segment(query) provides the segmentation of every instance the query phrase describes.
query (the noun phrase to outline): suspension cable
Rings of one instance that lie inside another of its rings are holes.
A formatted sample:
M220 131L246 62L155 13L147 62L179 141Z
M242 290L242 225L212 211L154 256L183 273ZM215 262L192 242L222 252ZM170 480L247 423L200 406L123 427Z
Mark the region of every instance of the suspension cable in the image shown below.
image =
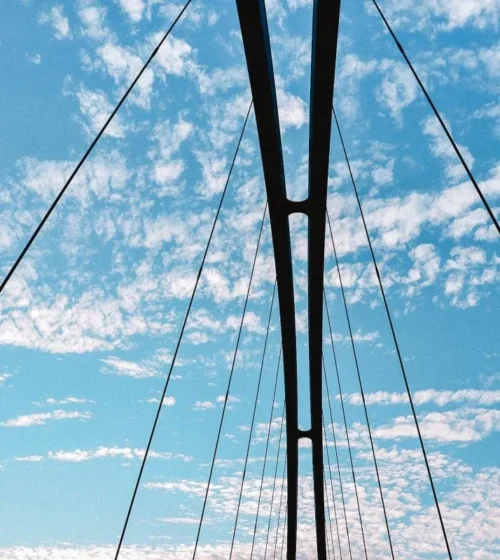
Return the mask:
M331 542L329 537L328 532L326 529L326 518L325 520L325 542L326 554L327 560L332 560L332 555L331 550L332 550L331 546ZM325 510L328 510L328 498L326 492L325 495ZM325 486L326 482L325 477L323 475L323 483ZM327 514L325 512L325 518ZM335 557L333 560L336 560ZM329 515L329 510L328 513Z
M368 556L361 509L359 495L357 487L353 458L348 429L344 402L335 347L333 339L333 334L326 292L323 292L330 338L335 368L340 400L342 410L346 439L350 461L351 471L355 493L362 538L365 558L365 560L368 560ZM328 383L325 369L325 382L328 390ZM331 416L331 408L330 401L329 399L330 414ZM333 424L333 418L331 422Z
M226 193L242 140L249 118L253 102L251 102L249 107L229 170L225 184L217 209L207 243L204 252L190 299L183 321L175 348L173 356L156 412L150 434L131 498L115 555L115 560L117 560L119 556L138 490L154 436L165 398L182 340L192 306L202 273L207 256L218 220Z
M250 560L252 560L255 546L257 528L258 524L264 479L268 453L272 423L274 412L277 388L277 385L282 355L282 347L280 350L276 372L270 416L265 451L263 464L258 498L256 514L254 526L251 550Z
M229 560L231 560L233 552L241 504L249 457L252 437L254 428L257 406L259 397L267 346L273 309L277 284L275 280L272 296L267 325L261 362L255 399L253 409L251 424L248 441L244 466L241 483L235 520L233 531Z
M389 523L383 493L374 444L368 410L365 399L363 384L361 376L356 347L354 340L348 307L339 264L330 221L328 215L328 222L330 230L330 235L332 243L341 291L348 328L349 334L358 380L368 432L378 486L384 517L386 528L391 554L392 559L395 560L393 547Z
M274 500L278 468L281 449L281 444L282 436L284 421L285 415L286 417L285 407L283 407L283 412L280 423L280 430L278 444L278 450L276 459L274 475L270 508L268 522L268 527L266 535L266 539L264 555L264 560L266 559L269 540L269 536L270 532Z
M284 545L286 532L287 532L287 521L288 511L288 507L285 507L285 516L283 530L281 546L280 555L280 559L282 560L283 558Z
M325 362L323 355L323 368L326 390L329 411L335 452L338 476L341 494L341 498L343 507L343 511L347 537L350 560L353 560L351 546L349 529L347 519L346 507L340 465L338 450L337 441L333 419L332 408L330 399L330 395ZM325 431L325 438L327 441L327 436ZM327 447L327 452L329 456L328 445Z
M436 490L433 479L427 454L420 427L411 391L394 325L392 319L375 254L367 226L361 202L356 184L350 164L340 126L335 111L333 111L336 124L350 176L363 224L369 247L373 264L376 274L386 313L397 355L412 413L418 436L432 492L443 535L449 558L449 560L453 560L447 534L442 515ZM327 216L333 243L333 238L330 220L328 212Z
M266 200L263 216L261 221L260 228L248 285L237 337L235 350L232 362L226 391L216 440L210 469L208 481L205 493L203 505L199 523L197 533L192 559L194 560L197 550L209 493L214 468L224 420L234 372L240 342L248 303L250 295L255 268L261 241L264 224L268 205Z
M278 514L277 526L274 545L273 555L273 559L277 558L276 557L276 553L278 540L279 531L281 516L283 500L284 489L285 481L286 470L287 460L287 456L285 455L282 477L280 495Z
M11 277L21 262L55 208L78 172L88 157L127 98L136 84L139 80L173 29L188 7L192 0L188 0L183 7L169 28L163 36L141 69L125 92L116 106L82 157L66 182L38 225L0 285L0 295L8 283Z
M324 416L323 417L323 431L324 435L328 466L331 491L336 525L336 529L339 548L340 560L343 558L342 553L342 549L341 545L340 534L336 504L335 495L333 487L333 477L332 473L330 456L328 443L328 439L325 425ZM325 368L324 361L323 357L323 369ZM327 490L325 488L325 494L327 494ZM332 541L333 543L333 536Z
M326 507L328 518L331 547L333 555L334 560L336 560L335 550L334 545L334 540L332 528L332 523L328 491L327 483L325 473L323 473L325 491ZM337 536L338 534L338 522L337 524ZM335 507L335 500L334 503L334 509ZM324 429L324 423L323 425L323 431ZM336 519L336 512L335 517ZM333 498L333 493L332 496ZM337 523L337 518L336 521ZM339 542L340 544L340 539Z
M371 0L382 19L386 27L416 80L427 101L439 122L460 161L489 215L499 234L500 234L500 225L483 193L464 158L460 149L453 138L447 126L436 107L424 85L389 23L376 0Z

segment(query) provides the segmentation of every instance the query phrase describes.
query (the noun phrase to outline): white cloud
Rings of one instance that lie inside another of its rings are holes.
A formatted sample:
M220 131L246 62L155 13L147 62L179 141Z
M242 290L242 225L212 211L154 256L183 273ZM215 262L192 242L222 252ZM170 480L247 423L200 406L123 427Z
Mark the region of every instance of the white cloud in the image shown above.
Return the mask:
M175 242L180 244L187 239L189 235L188 226L189 224L179 216L171 215L173 216L160 216L155 219L147 221L144 226L144 245L149 248L161 247L164 243ZM175 271L170 269L169 274L172 275Z
M188 326L189 328L212 333L221 333L225 331L225 325L223 321L215 318L213 314L206 309L200 308L194 311L190 316Z
M26 56L29 61L30 62L36 65L38 65L41 63L42 59L41 55L39 53L32 55L26 54Z
M452 221L446 231L446 235L458 239L469 235L474 232L474 239L479 240L487 240L482 236L485 232L485 227L487 228L491 222L486 210L482 208L477 208Z
M39 19L40 23L49 23L55 29L55 38L59 40L67 39L71 39L72 37L68 18L64 14L64 7L61 5L55 5L47 12L42 13Z
M358 88L362 79L375 71L377 67L377 61L374 60L364 61L354 54L349 53L339 60L338 67L339 67L337 83L343 85L340 89L341 94L337 94L338 88L336 90L336 95L335 104L340 107L344 115L351 117L355 117L359 112L360 107L359 102Z
M359 330L357 330L357 331L353 333L353 338L354 342L359 343L368 343L376 341L380 336L379 332L377 331L373 331L364 333Z
M500 410L484 409L472 409L467 408L454 411L434 412L422 415L419 419L419 423L424 440L433 440L444 443L456 442L467 443L482 440L491 433L500 430ZM412 416L398 416L390 425L374 429L374 437L384 439L417 438L417 433Z
M391 159L387 161L386 166L375 167L372 171L372 178L376 185L384 185L392 183L393 179L393 175L394 165L395 159Z
M107 42L97 49L97 53L104 65L108 73L114 80L116 84L120 85L124 88L128 87L136 77L141 69L144 63L141 58L131 52L127 49L111 42ZM134 102L141 107L146 109L150 107L150 102L154 79L154 72L148 67L144 72L134 88L130 98Z
M244 323L244 329L251 333L259 334L263 334L267 331L262 324L261 319L258 315L251 311L247 311L245 314ZM226 323L227 327L234 330L238 330L240 326L241 320L241 316L231 315L226 319Z
M486 105L480 109L475 110L473 114L474 118L481 119L491 119L493 122L493 132L496 138L500 138L500 103L493 102Z
M433 115L424 120L422 124L424 134L431 138L431 151L434 156L443 159L445 163L445 175L450 181L455 182L465 177L465 171L454 150L450 142L442 128L439 122ZM467 148L457 143L458 146L468 166L471 169L475 160ZM444 118L448 130L452 133L450 125Z
M492 405L500 403L500 390L486 390L464 389L455 391L429 389L412 392L413 401L417 405L422 405L430 403L440 406L444 406L455 403L474 403L482 405ZM409 403L407 393L393 393L382 391L364 394L367 405L376 404L387 405ZM361 395L358 393L353 393L346 396L351 404L356 405L362 405Z
M286 131L287 128L293 127L298 129L308 122L307 107L306 103L298 96L290 93L279 87L277 89L277 96L280 124L282 132Z
M353 333L353 339L355 343L359 344L368 343L368 344L376 342L380 337L380 333L377 331L372 331L364 332L359 329ZM347 345L351 345L351 340L349 335L344 335L333 332L332 336L334 343L341 343ZM325 339L327 344L330 343L330 335L328 334Z
M430 0L408 0L401 2L390 0L384 4L384 10L391 23L397 27L409 27L411 31L429 29L447 32L467 26L472 26L482 30L488 27L497 28L499 19L500 4L499 0L440 0L436 1ZM372 13L376 13L372 8Z
M127 164L123 156L115 150L107 153L101 153L84 165L73 181L71 187L67 192L66 196L75 198L83 205L88 206L94 197L101 199L118 195L126 186L131 174L127 168ZM76 165L76 161L39 160L35 158L23 158L16 164L22 184L46 202L51 202L59 192Z
M4 373L0 373L0 385L6 382L9 377L10 379L11 375L11 374Z
M2 310L0 324L0 343L33 348L55 353L81 353L99 350L110 350L123 345L122 339L137 334L148 332L166 333L171 331L171 324L164 322L166 318L161 321L156 321L151 317L147 318L135 310L129 311L122 300L105 299L102 293L92 292L85 292L75 301L70 302L67 296L54 295L52 301L47 297L47 293L34 295L24 281L7 293L0 304ZM119 366L119 359L109 364Z
M423 288L432 285L436 280L441 270L441 259L437 253L434 245L426 243L427 244L421 244L415 247L409 252L409 256L413 262L412 266L405 277L399 277L397 280L408 286L406 290L406 295L410 297L413 296Z
M195 345L205 344L211 341L212 339L208 334L197 331L192 332L188 333L186 337L189 342Z
M414 102L417 96L418 88L417 83L411 72L404 63L387 60L383 60L379 66L379 70L383 73L383 79L376 91L376 100L383 106L388 108L392 116L398 125L402 125L402 110Z
M227 402L230 403L237 403L241 402L239 398L234 396L229 395L227 399ZM223 395L219 395L217 398L217 402L220 403L224 403L225 399L225 396Z
M287 0L289 8L292 12L293 12L300 8L312 6L312 0Z
M95 401L70 396L63 399L58 400L54 398L47 398L45 402L46 404L55 405L71 404L75 404L94 403Z
M64 451L60 450L55 452L49 451L48 458L56 461L67 462L83 462L97 459L110 458L116 458L132 460L133 459L142 459L146 450L127 447L123 448L115 446L111 447L101 446L93 450L83 450L77 449L73 451ZM185 462L191 462L193 457L178 453L160 452L151 450L148 455L149 458L156 459L178 459Z
M164 523L177 524L190 524L195 525L199 524L199 518L195 517L164 517L166 518L161 518L157 520Z
M144 0L118 0L119 3L122 10L127 14L131 21L135 23L141 21L146 6Z
M205 289L214 299L218 303L230 300L232 297L231 287L228 278L218 268L212 267L205 267L203 274L203 286Z
M431 453L430 459L435 478L452 485L453 491L446 496L439 497L447 529L457 557L493 560L498 542L496 526L500 528L500 512L498 507L499 469L492 468L474 472L463 463L440 453ZM442 536L436 529L435 509L428 499L427 475L419 451L393 448L389 450L380 449L381 473L388 506L394 526L393 533L397 556L409 560L420 560L426 556L437 558L443 554ZM374 560L383 560L387 554L387 544L383 530L383 520L377 488L366 467L358 465L358 489L365 528ZM55 547L26 548L22 547L0 549L0 560L34 560L45 556L55 560L84 560L108 558L113 547L94 546L69 548L59 545ZM311 476L300 476L299 481L299 493L301 500L300 538L298 553L303 560L316 559L314 528L314 504ZM211 489L211 509L219 515L233 518L240 490L241 477L239 473L214 479ZM124 546L122 556L127 560L179 560L192 553L192 544L176 544L160 546ZM206 480L181 479L149 482L143 485L147 490L165 492L180 495L184 498L203 499L207 488ZM353 554L356 559L363 556L353 484L346 480L344 487ZM241 506L242 518L254 519L261 485L259 477L248 477L245 484ZM221 542L216 544L202 544L198 550L200 559L227 558L231 542ZM156 521L192 526L194 520L187 510L171 511L168 517ZM262 487L261 504L262 511L270 511L274 480L273 476L266 476ZM233 555L234 560L244 560L250 557L250 542L240 542ZM265 528L259 532L254 553L259 557L264 557ZM343 546L347 547L344 530L341 535ZM362 454L358 458L364 462L370 459ZM241 464L229 465L241 470ZM274 514L277 507L275 493Z
M113 105L110 103L105 93L101 91L93 91L82 85L76 92L76 96L79 102L80 110L87 122L84 123L84 130L91 136L98 132L103 126L114 109ZM115 138L124 138L126 128L123 124L120 115L116 115L111 123L107 127L105 134Z
M218 68L209 71L200 68L197 74L197 76L200 93L208 95L216 95L228 91L233 88L242 86L246 84L248 79L245 67L243 66L234 66L236 67L222 68Z
M207 483L188 479L182 479L178 481L166 482L152 482L143 484L144 488L153 490L178 491L186 493L191 493L200 497L204 496L206 491Z
M347 117L358 117L360 110L359 100L360 98L359 89L362 80L371 75L381 76L381 80L375 89L375 97L378 103L388 111L398 126L402 125L402 111L416 100L418 92L418 85L411 72L404 63L390 59L375 60L375 59L363 60L356 55L348 53L341 61L338 81L343 87L338 96L336 104Z
M163 70L165 74L170 74L176 76L183 76L187 71L194 70L196 67L191 59L193 49L184 39L178 39L171 35L165 41L154 59L156 64ZM150 45L156 47L163 35L161 32L154 35L150 38ZM165 78L165 75L160 74L160 77Z
M92 419L93 414L89 412L55 410L55 411L44 413L37 413L19 416L0 423L1 426L8 427L26 427L44 425L50 422L55 421L71 419L87 420Z
M465 215L471 208L480 202L471 184L467 181L457 185L449 187L436 194L411 192L407 195L402 197L380 198L367 199L364 204L364 209L368 225L371 232L378 231L379 236L377 242L387 248L401 247L410 240L418 237L425 224L429 226L439 226ZM490 177L478 183L484 193L492 200L500 197L500 166L494 166L490 172ZM350 216L334 221L334 235L342 239L342 231L349 226ZM366 239L354 237L355 246L352 239L348 246L352 252L366 243ZM355 220L352 224L357 226L359 222ZM347 233L343 231L344 238Z
M99 360L106 365L101 371L107 374L112 374L140 379L157 376L157 370L151 367L141 364L135 362L127 361L117 357L111 356L111 357Z
M365 76L373 72L376 68L376 61L364 61L357 56L356 54L348 53L343 58L341 62L339 78L343 80L352 81L352 80L356 81Z
M19 457L15 457L14 461L21 462L41 462L44 460L43 456L37 455L28 455L30 456Z
M445 268L448 273L445 284L445 293L450 299L451 305L460 308L474 307L479 303L480 297L479 287L483 286L494 285L500 276L498 259L494 257L491 262L488 262L486 254L484 250L478 247L473 246L471 247L454 247L450 253L450 257L446 263Z
M175 405L176 401L175 397L170 396L166 396L163 400L162 406L171 407ZM149 403L155 404L159 403L159 399L155 398L151 398L146 401Z
M159 194L163 195L167 194L170 195L176 195L179 193L179 189L174 185L184 171L185 167L182 161L178 160L173 162L162 162L155 165L153 176L154 180L163 187Z
M108 40L113 37L113 36L106 24L106 15L107 11L105 7L93 5L85 5L79 10L78 14L83 25L84 26L83 33L90 38L98 41L101 40Z
M207 198L219 193L223 190L227 177L227 162L225 157L219 158L210 155L206 153L197 152L197 157L202 169L202 175L203 179L198 188L199 192L203 194Z
M178 123L172 124L168 120L160 122L155 126L154 132L152 137L157 143L157 149L150 152L150 156L154 163L154 167L152 173L153 180L161 186L158 194L161 196L168 195L172 196L178 194L182 185L179 179L186 167L183 160L175 157L184 142L192 135L194 127L191 123L179 116Z
M14 221L8 218L13 214L6 208L0 212L0 250L10 250L13 246L24 234L26 226L32 224L33 218L29 217L27 212L20 210L17 214L19 220Z
M196 401L192 408L194 409L192 410L206 410L214 408L216 406L210 401Z

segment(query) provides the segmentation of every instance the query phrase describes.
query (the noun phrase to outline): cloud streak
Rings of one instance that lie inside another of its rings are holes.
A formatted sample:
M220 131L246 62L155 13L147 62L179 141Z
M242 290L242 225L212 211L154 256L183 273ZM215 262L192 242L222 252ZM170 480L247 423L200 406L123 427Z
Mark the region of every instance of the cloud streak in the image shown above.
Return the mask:
M0 426L11 428L20 428L45 425L54 421L69 420L77 419L83 421L93 419L93 414L89 412L55 410L55 411L44 413L37 413L19 416L0 423Z

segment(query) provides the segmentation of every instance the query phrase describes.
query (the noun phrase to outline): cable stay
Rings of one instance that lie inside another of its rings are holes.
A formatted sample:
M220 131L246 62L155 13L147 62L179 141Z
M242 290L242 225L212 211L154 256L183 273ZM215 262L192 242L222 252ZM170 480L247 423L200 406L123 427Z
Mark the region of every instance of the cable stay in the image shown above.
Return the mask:
M350 560L352 560L352 554L349 528L347 518L345 499L339 458L336 434L333 419L329 388L324 357L323 355L323 369L327 399L330 416L330 422L332 431L336 460L337 470L340 488L346 532L347 537L349 554ZM325 440L328 441L327 434L323 417L323 422L325 433ZM327 444L327 455L329 460L329 450ZM330 471L330 477L332 481L331 469ZM339 547L341 552L340 542L339 540ZM332 492L333 494L333 487Z
M282 349L280 349L273 393L267 437L264 457L258 498L256 514L253 533L250 560L252 560L255 546L257 528L258 524L264 479L267 462L271 430L276 398L277 385L282 356Z
M333 108L333 113L352 184L370 251L373 264L384 305L385 310L397 355L406 391L409 401L423 456L432 492L449 559L452 560L452 556L447 534L442 515L437 494L432 475L429 462L418 419L401 352L381 277L367 225L358 191L346 149L343 137L337 116ZM333 243L333 235L329 215L327 210L327 215L331 238Z
M61 199L84 163L87 159L117 113L125 101L168 37L188 7L192 0L188 0L185 4L146 61L143 66L127 89L114 109L78 163L68 179L56 197L39 224L34 231L26 244L0 285L0 295L16 270L47 221Z
M326 522L325 525L325 536L326 556L327 560L332 560L332 555L331 541L329 537L328 531L326 527ZM328 513L326 514L325 515L325 519L329 512L327 502L328 504L328 498L325 490L325 509ZM326 482L325 477L323 483L326 484ZM335 557L333 560L336 560Z
M217 209L209 236L188 305L179 334L170 366L156 412L151 430L134 488L124 523L122 529L115 556L115 560L118 559L135 501L156 429L170 381L190 313L203 270L204 266L227 191L230 180L250 115L253 103L251 102L240 134L222 194Z
M333 334L326 292L323 292L326 313L329 330L330 339L334 362L338 387L341 406L342 410L344 427L350 462L351 472L354 487L360 525L364 551L365 560L368 560L368 556L361 509L359 495L357 486L352 452L349 435L342 389L335 347L333 339ZM324 369L324 376L327 389L329 396L328 386L328 382L326 373L326 369ZM331 418L332 418L330 398L328 397ZM333 428L333 418L331 421Z
M333 478L331 464L328 442L328 439L324 420L323 416L323 431L327 458L329 477L332 499L333 504L336 527L337 536L339 549L340 560L343 560L338 519L338 517L335 496L333 485ZM327 490L325 487L325 494L327 494ZM331 518L330 520L330 531L331 529ZM324 367L324 358L323 360L323 369ZM332 544L333 542L333 535L332 537ZM327 513L330 515L330 512Z
M205 512L214 468L223 425L234 372L240 342L249 299L256 265L257 258L260 246L265 219L267 212L268 205L266 200L263 216L261 222L248 285L240 323L232 362L226 392L216 440L204 500L199 523L197 533L192 559L195 559Z
M281 546L280 555L280 559L283 559L284 545L285 541L285 537L287 529L288 512L288 508L285 508L285 516L283 530Z
M330 538L331 548L334 560L336 560L335 550L334 545L334 540L332 528L332 523L330 506L330 502L328 494L328 488L326 478L324 474L325 497L326 503L326 510L328 518L328 523ZM337 535L338 533L338 523L337 525ZM335 501L334 504L335 509ZM333 493L332 496L333 498ZM336 513L335 516L336 518ZM337 523L337 519L336 520Z
M286 473L287 457L285 453L285 461L284 459L282 478L281 485L279 505L278 514L277 525L274 545L273 554L273 559L275 559L277 550L278 539L280 524L282 510L285 480Z
M338 275L348 328L349 334L355 365L363 406L369 436L370 444L375 470L378 485L379 493L383 511L387 535L392 559L395 560L391 534L385 503L380 476L379 471L375 448L368 411L365 398L363 384L357 354L356 346L354 340L348 307L340 269L330 222L328 217L328 222L330 230L330 235L334 252L335 259L335 263Z
M267 553L271 524L274 501L276 486L278 468L281 450L281 444L284 422L286 414L284 410L280 422L280 430L278 444L278 448L273 479L273 483L271 501L269 514L268 521L268 526L266 534L266 540L264 554L264 560L266 559Z
M382 19L385 26L392 37L397 47L417 82L429 105L434 113L454 150L474 187L499 234L500 234L500 225L497 219L464 158L459 147L453 138L450 131L440 114L433 101L406 53L376 0L371 0Z
M239 516L242 498L248 463L253 432L254 428L257 406L259 398L263 371L267 347L270 328L273 309L276 291L276 280L275 282L272 295L270 308L267 325L261 362L255 399L254 403L250 430L249 435L241 483L236 514L231 544L229 559L232 559L233 552Z

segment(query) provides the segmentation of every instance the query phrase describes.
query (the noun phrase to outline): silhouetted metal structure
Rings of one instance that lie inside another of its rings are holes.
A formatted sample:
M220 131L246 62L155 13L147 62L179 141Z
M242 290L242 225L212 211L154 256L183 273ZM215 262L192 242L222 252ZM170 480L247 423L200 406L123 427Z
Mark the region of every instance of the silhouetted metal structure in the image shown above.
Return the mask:
M324 257L326 206L335 66L340 7L340 0L316 0L313 7L308 198L297 203L287 198L276 90L267 18L264 0L237 0L237 4L254 105L268 200L276 268L282 336L287 421L288 497L288 518L287 557L292 560L296 557L298 489L298 445L301 438L311 439L317 546L318 558L326 558L323 449L322 414L322 357ZM293 272L289 226L289 216L295 212L308 216L308 301L309 363L310 398L310 429L301 430L298 425L297 357Z

